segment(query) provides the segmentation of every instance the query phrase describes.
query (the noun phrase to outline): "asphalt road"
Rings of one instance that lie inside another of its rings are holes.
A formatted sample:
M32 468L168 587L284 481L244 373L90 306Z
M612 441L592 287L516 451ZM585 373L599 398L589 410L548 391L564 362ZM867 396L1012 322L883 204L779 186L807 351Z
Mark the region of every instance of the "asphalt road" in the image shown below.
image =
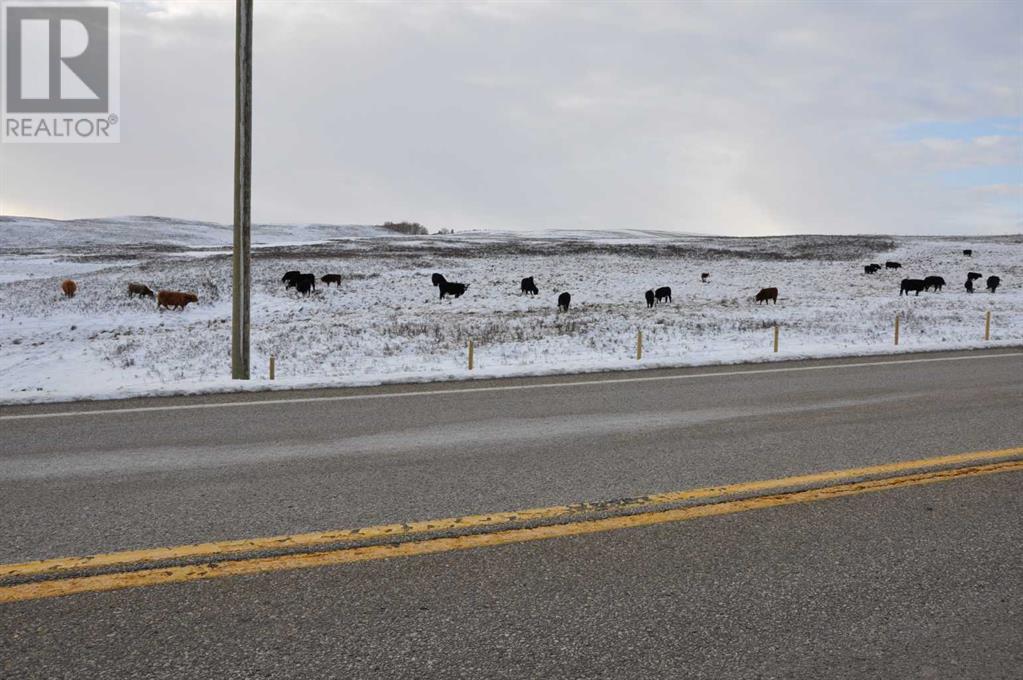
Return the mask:
M0 605L0 677L1020 677L1023 645L1023 474L1011 473L643 528L469 551L14 603ZM357 526L624 497L1023 444L1023 356L1010 350L395 388L8 408L0 411L0 562Z
M1020 567L1023 562L1023 485L1015 473L784 508L528 544L312 570L304 570L0 605L0 674L5 678L129 679L134 678L944 678L1017 679L1023 666L1023 609Z
M167 410L0 421L0 503L4 518L0 561L376 524L621 497L1022 444L1023 357L1014 352L990 352L985 360L977 353L917 356L923 359L971 358L914 363L862 360L787 363L788 369L870 363L866 366L777 371L780 366L686 370L386 389L289 395L324 401L288 401L287 394L248 396L240 406L180 410L174 407L239 400L233 397L1 409L0 418L69 410L171 407ZM459 391L483 387L519 387L554 383L561 387ZM364 397L425 392L427 396ZM600 382L642 377L638 382Z

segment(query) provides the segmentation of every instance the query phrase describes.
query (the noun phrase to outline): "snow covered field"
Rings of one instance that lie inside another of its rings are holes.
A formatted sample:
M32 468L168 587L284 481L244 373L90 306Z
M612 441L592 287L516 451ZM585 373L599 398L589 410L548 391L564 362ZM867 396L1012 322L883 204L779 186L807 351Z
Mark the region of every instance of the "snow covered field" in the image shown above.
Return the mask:
M979 238L810 236L749 239L693 236L644 231L593 232L475 233L422 237L398 236L377 228L318 225L263 225L254 230L252 325L253 380L243 386L230 379L230 229L221 225L152 218L60 222L0 217L0 403L326 385L346 385L718 363L891 352L894 316L901 314L901 351L1023 344L1023 235ZM128 282L197 293L200 301L183 312L159 312L152 300L127 298ZM343 275L341 288L323 286L305 299L279 281L291 269ZM935 274L947 279L945 291L900 298L899 280ZM465 297L441 301L429 279L432 271L471 285ZM961 285L968 270L1002 277L999 292L967 294ZM658 286L671 286L674 302L647 310L642 293ZM901 271L864 275L862 265L891 259L904 263ZM764 285L780 288L779 304L757 306L752 297ZM519 279L533 274L541 294L535 298L519 296ZM61 298L59 283L69 276L77 281L80 293L73 299ZM566 314L556 312L558 292L572 293L572 310ZM476 343L476 371L466 370L466 342ZM983 342L984 312L992 311L992 341ZM644 359L635 360L636 330L644 331ZM268 358L276 355L277 381L267 381ZM780 326L780 352L772 353L772 326ZM960 255L963 247L975 250L972 259ZM710 272L709 284L700 283L700 272Z

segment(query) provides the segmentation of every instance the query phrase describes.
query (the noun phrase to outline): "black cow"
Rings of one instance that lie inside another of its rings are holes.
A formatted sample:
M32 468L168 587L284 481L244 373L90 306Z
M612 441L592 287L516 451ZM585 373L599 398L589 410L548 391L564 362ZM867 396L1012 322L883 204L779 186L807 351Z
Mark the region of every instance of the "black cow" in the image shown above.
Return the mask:
M532 276L522 279L520 286L520 294L537 295L539 291L535 284Z
M445 277L438 273L433 273L431 278L433 286L438 286L446 281Z
M967 292L971 294L974 292L973 279L969 278L965 282L964 286Z
M558 307L560 311L567 312L569 308L571 300L571 296L569 292L564 292L559 295L558 300Z
M294 279L301 275L300 271L294 270L286 272L282 277L280 281L287 283L288 288L294 286Z
M885 266L886 269L897 269L902 267L901 263L892 261L886 261Z
M968 280L972 281L975 280L982 278L982 274L981 273L973 272L968 272L967 276Z
M649 290L645 292L645 297L647 304L648 308L653 308L655 301L655 294L653 290Z
M315 290L316 286L316 278L314 274L306 274L298 273L298 274L291 276L287 279L286 288L297 287L299 281L308 281L310 290Z
M655 294L656 301L659 303L665 301L671 303L671 288L666 286L656 289Z
M143 284L135 283L128 283L128 289L129 297L131 298L137 295L140 297L156 298L154 292L148 287Z
M925 291L933 287L936 291L940 291L946 283L942 276L929 276L924 278L924 289Z
M881 265L874 263L864 266L864 272L867 274L871 274L875 273L881 269Z
M763 303L768 303L773 300L777 305L778 291L777 287L768 287L760 290L755 297L758 304Z
M908 278L901 281L900 292L901 297L904 293L908 296L910 292L915 292L917 297L921 291L925 290L925 284L924 280L918 279L910 279Z
M331 283L335 284L339 287L342 280L341 274L328 274L321 277L320 279L328 288Z
M701 274L701 282L706 283L708 282L710 274L705 272Z
M457 298L464 294L469 286L469 284L458 283L454 282L449 282L445 280L439 283L440 299L444 299L447 294Z
M301 274L290 282L289 283L289 287L293 285L300 294L307 295L311 290L315 290L316 286L316 278L314 274Z
M986 287L991 293L995 293L1000 284L1000 278L997 276L988 276L986 283Z
M972 256L972 249L963 249L962 253L963 253L964 256Z

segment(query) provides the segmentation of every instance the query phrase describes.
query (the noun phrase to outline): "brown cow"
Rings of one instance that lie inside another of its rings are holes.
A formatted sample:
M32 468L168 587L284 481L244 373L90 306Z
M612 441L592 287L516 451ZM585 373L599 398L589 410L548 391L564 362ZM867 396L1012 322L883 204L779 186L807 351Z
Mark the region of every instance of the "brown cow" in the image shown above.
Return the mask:
M65 297L69 298L73 298L77 291L77 284L72 280L64 280L61 285L61 289Z
M154 298L154 292L148 287L143 284L135 283L128 283L128 289L129 297L131 298L136 296Z
M172 291L160 290L157 295L158 308L179 309L183 310L188 303L193 302L198 302L198 296L192 293L188 293Z
M762 288L757 294L755 298L758 303L773 301L777 305L778 291L776 287Z

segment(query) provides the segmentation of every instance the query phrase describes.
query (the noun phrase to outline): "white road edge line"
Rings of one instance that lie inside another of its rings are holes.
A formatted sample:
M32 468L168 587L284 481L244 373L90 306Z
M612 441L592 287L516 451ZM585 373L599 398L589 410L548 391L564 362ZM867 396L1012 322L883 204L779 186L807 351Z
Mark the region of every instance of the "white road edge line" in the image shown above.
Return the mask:
M632 383L778 373L913 364L952 361L975 360L1023 356L1023 351L973 356L938 357L809 366L738 370L679 375L634 377L530 384L426 390L390 393L312 397L302 397L195 404L68 411L38 414L0 415L0 421L121 414L202 409L248 407L285 404L437 396L474 393L555 388L566 388L599 385Z

